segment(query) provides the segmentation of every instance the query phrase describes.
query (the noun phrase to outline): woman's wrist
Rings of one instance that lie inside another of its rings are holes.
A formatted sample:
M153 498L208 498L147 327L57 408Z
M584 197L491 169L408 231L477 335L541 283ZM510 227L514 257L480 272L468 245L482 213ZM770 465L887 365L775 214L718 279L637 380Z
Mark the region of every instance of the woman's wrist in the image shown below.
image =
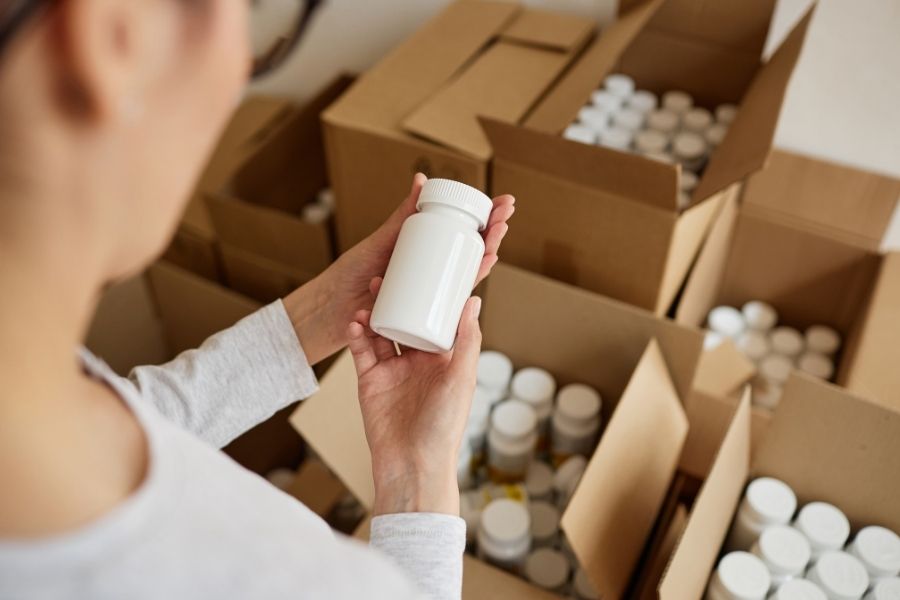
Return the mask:
M375 474L375 499L373 510L374 516L390 514L418 512L437 513L459 516L459 491L455 469L442 469L426 472L394 473L390 475Z
M341 347L342 343L340 328L333 325L337 318L334 314L332 292L329 291L329 278L323 273L295 290L283 299L284 306L299 341L310 365L314 365L329 356Z

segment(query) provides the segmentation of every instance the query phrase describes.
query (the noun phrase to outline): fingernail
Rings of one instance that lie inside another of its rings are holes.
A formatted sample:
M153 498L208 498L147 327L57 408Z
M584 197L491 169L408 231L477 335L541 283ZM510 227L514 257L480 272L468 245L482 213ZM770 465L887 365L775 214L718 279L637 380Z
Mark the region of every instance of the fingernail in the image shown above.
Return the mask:
M474 319L478 319L480 315L482 304L481 298L476 296L474 299L473 305Z

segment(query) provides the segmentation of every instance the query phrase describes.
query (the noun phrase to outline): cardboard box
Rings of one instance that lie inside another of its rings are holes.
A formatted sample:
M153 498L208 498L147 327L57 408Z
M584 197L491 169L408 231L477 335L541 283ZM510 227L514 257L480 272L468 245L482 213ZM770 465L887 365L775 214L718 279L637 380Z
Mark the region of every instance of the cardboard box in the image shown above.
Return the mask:
M484 125L494 150L491 192L512 193L517 199L515 222L504 242L503 257L511 263L640 306L661 315L669 309L726 197L739 193L737 184L764 165L770 150L785 91L802 47L811 13L805 14L768 62L760 59L775 2L673 0L661 1L631 0L620 3L620 18L597 37L520 126L485 119ZM741 107L723 143L712 155L687 210L677 210L680 166L665 164L638 155L566 140L560 136L608 73L621 72L634 78L638 87L659 94L672 88L689 91L699 105L712 108L726 101Z
M603 398L604 433L572 500L562 518L562 526L581 562L604 597L622 597L670 484L688 428L682 401L689 392L702 341L700 332L656 318L647 312L501 263L484 285L482 317L483 347L505 352L518 367L537 364L553 373L561 385L578 381L596 386ZM364 506L371 509L374 493L369 455L358 405L356 377L351 357L345 353L322 379L320 392L300 405L291 419L293 425ZM546 598L550 595L471 557L466 558L464 590L465 598Z
M892 365L892 340L900 336L900 254L881 255L877 249L900 192L900 181L880 175L779 151L772 156L772 166L749 179L740 210L734 202L728 204L706 243L689 278L674 316L678 322L701 327L711 307L724 304L739 307L751 299L769 302L778 310L780 322L802 329L813 324L828 324L839 331L844 339L835 381L855 392L900 409L900 374ZM720 364L719 374L727 378L727 364Z
M818 500L834 503L848 516L854 531L865 525L878 524L896 530L900 529L900 519L896 499L900 489L900 413L852 395L845 390L800 374L791 377L765 437L751 459L749 399L745 398L732 412L713 464L692 509L686 526L658 588L658 597L664 600L701 598L718 557L746 483L756 477L769 476L784 480L796 493L800 504Z
M288 114L289 104L287 100L273 97L256 96L245 100L235 112L213 151L196 185L175 235L164 256L166 260L213 281L222 279L216 247L216 234L204 200L205 194L220 188L238 165L265 139L268 133Z
M323 114L330 175L337 197L337 234L340 251L346 250L375 230L407 195L414 173L458 180L483 190L487 189L491 147L476 117L488 116L509 122L521 122L539 98L547 92L589 41L597 26L594 19L531 10L512 2L483 1L455 1L365 74Z
M319 114L349 86L352 79L345 76L337 79L312 100L291 112L242 162L229 178L207 194L207 205L216 231L223 245L233 250L222 255L230 286L268 302L275 297L259 293L262 288L276 289L284 282L278 271L296 274L304 281L324 270L334 259L331 223L310 224L300 216L304 205L315 200L318 192L329 187ZM246 262L255 259L275 263L273 269L261 269L255 274L256 284L246 286ZM243 256L237 258L235 250L242 251Z

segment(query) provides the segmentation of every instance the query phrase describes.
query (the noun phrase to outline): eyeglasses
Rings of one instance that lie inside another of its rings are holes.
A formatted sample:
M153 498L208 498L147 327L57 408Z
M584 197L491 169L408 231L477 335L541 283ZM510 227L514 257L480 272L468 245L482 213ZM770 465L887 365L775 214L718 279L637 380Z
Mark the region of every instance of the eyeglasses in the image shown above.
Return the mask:
M317 8L322 4L323 0L247 0L250 4L250 12L251 16L249 26L253 52L251 78L257 79L273 71L283 64L296 48L307 29ZM47 9L53 0L0 0L0 50L1 54L24 24L33 18L43 9Z

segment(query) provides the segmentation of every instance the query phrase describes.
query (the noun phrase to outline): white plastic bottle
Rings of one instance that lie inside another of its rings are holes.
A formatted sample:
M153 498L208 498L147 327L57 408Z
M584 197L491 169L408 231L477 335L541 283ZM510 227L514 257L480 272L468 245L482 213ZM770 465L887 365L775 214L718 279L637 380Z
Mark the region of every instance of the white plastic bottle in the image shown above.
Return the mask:
M815 325L808 328L805 333L805 339L807 347L812 351L818 352L827 355L834 355L840 347L841 343L841 336L836 330L828 326L822 325Z
M332 210L326 206L320 204L316 202L311 202L303 206L301 217L307 223L314 225L325 223L331 216Z
M422 188L417 204L418 213L408 217L402 226L371 315L371 328L382 336L407 346L430 352L449 351L453 345L463 308L472 291L485 248L480 232L486 227L493 205L491 199L479 190L459 182L443 179L430 179Z
M626 100L632 95L635 89L635 83L632 78L623 74L615 73L607 76L604 82L604 86L607 91L613 95Z
M605 111L597 107L591 106L585 106L579 110L578 117L579 122L592 130L597 134L609 128L612 114Z
M511 397L522 401L530 405L534 410L538 420L538 430L540 436L546 434L553 406L553 398L556 391L556 382L553 376L545 370L537 367L525 367L516 372L511 381Z
M471 405L465 433L471 453L471 458L478 464L483 464L492 403L489 396L477 385Z
M783 386L788 379L793 369L793 364L789 358L781 354L769 354L760 361L759 366L759 376L762 378L779 386Z
M780 326L773 329L769 334L770 340L770 345L773 352L780 354L794 360L803 352L805 345L804 339L800 332L793 328L788 326Z
M488 504L481 514L477 537L479 557L497 566L516 572L520 571L530 550L530 517L526 506L522 503L507 499L497 499Z
M745 330L745 323L741 312L734 308L729 306L719 306L712 309L707 318L707 322L709 329L727 338L736 339Z
M764 600L770 588L771 579L768 571L762 561L754 555L747 552L731 552L720 560L707 588L705 600Z
M772 579L772 585L776 588L786 581L793 578L802 577L811 558L811 550L808 542L804 535L788 525L774 525L766 528L752 548L751 552L763 561L768 569Z
M805 505L799 512L793 524L795 528L805 535L810 543L813 561L825 552L839 550L843 548L850 534L850 525L846 516L836 506L823 502L812 502Z
M797 366L800 370L813 376L825 380L830 380L834 374L834 363L827 355L811 351L806 351L797 359Z
M716 120L720 123L730 125L734 120L737 114L738 108L736 105L728 103L723 103L716 107L715 112Z
M661 132L653 129L645 129L636 134L633 141L635 150L645 155L650 154L662 153L666 151L669 141L668 137Z
M628 100L626 104L627 107L646 115L657 108L658 102L656 95L649 91L645 90L636 90Z
M626 107L613 114L611 121L613 127L617 127L628 130L632 132L638 132L644 124L645 115L639 111Z
M599 600L600 596L589 579L585 571L581 568L576 569L572 587L576 600Z
M530 499L534 501L551 501L553 497L553 487L554 471L547 463L537 460L533 460L530 464L527 470L524 485Z
M783 583L769 596L769 600L828 600L825 594L817 585L810 581L805 579L792 579Z
M460 492L460 517L466 521L467 527L466 534L467 542L471 543L476 540L481 514L488 504L499 499L507 499L527 505L529 500L526 489L520 484L499 484L487 483L476 489Z
M571 141L575 141L580 143L592 145L597 143L597 132L593 129L585 125L579 123L575 123L568 126L563 133L563 137Z
M513 365L510 359L504 354L496 351L487 350L481 352L478 360L476 381L478 386L491 393L491 397L498 396L497 400L502 399L508 392L513 372Z
M763 332L767 332L771 330L777 322L778 318L777 312L770 304L760 301L749 301L743 305L742 312L748 328Z
M622 151L628 151L632 143L634 132L624 128L614 126L599 133L597 144L601 146Z
M693 98L686 92L678 90L671 90L664 93L662 97L662 107L678 114L682 115L693 107Z
M703 135L709 147L714 149L722 143L727 135L728 129L726 125L719 123L714 123L703 131Z
M826 551L816 560L807 573L807 578L817 584L830 600L861 600L869 585L869 578L865 568L860 561L848 553L840 551Z
M683 131L675 135L672 142L672 147L675 158L685 168L695 172L699 172L705 164L707 158L708 146L704 138L700 135L691 131Z
M684 113L682 120L682 127L687 131L691 131L695 133L702 134L712 125L713 121L712 115L707 109L700 107L695 107Z
M543 589L558 593L562 592L569 578L570 570L568 561L559 551L549 548L538 548L530 553L526 559L524 569L524 575L530 582Z
M559 531L560 513L554 505L544 501L530 501L529 508L531 519L531 531L533 547L552 547L556 545L559 540Z
M848 547L848 551L862 562L873 581L900 575L900 536L888 529L880 526L869 526L861 529L856 535L853 541Z
M680 124L680 115L673 111L666 109L657 109L647 114L646 121L646 126L650 129L658 131L670 137L676 132Z
M879 580L875 582L870 590L865 596L865 600L900 600L900 578L896 577L892 577Z
M774 525L784 525L789 523L796 509L797 501L795 494L788 485L781 481L770 477L761 477L750 482L739 506L725 547L730 550L749 550L765 528Z
M514 482L523 480L534 454L537 442L537 418L533 408L528 404L519 400L508 400L497 404L491 416L491 425L488 437L488 471L492 480L498 482Z
M574 455L561 464L557 470L554 477L554 488L556 495L556 502L558 507L561 511L565 510L579 483L587 467L587 459L580 455Z
M595 389L585 384L569 384L559 391L555 408L552 415L551 436L551 453L555 462L560 463L572 455L578 454L588 457L594 452L600 425L601 396Z
M747 329L737 338L736 343L737 348L750 360L757 363L767 356L770 350L767 336L763 333L754 329Z
M608 90L602 89L591 92L591 105L609 114L611 114L623 107L625 98L611 93Z

